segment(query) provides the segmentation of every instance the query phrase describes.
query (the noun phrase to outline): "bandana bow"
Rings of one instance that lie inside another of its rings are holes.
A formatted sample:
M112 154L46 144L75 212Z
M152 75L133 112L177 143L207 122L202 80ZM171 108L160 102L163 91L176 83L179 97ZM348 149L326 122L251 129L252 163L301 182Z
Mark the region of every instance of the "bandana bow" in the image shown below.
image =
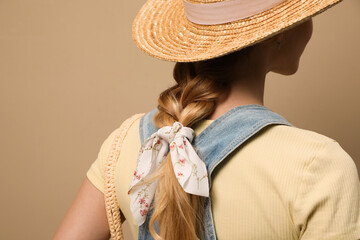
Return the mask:
M152 174L160 165L166 157L170 149L171 158L175 174L180 184L186 193L207 197L209 196L209 189L207 169L205 164L199 157L191 144L194 137L194 133L193 129L184 126L179 122L175 122L172 127L168 126L163 127L146 139L141 147L138 157L137 166L128 192L131 200L131 210L138 226L142 225L145 221L148 210L154 196L158 179L149 184L142 185L133 189L133 186L139 182L144 181L147 176Z

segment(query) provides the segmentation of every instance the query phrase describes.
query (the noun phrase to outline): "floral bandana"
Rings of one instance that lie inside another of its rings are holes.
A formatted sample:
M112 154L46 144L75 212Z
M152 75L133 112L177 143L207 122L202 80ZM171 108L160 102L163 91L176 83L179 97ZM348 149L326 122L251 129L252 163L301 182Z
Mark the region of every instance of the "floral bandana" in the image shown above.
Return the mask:
M128 193L131 201L131 210L138 226L142 225L145 221L148 210L154 196L158 180L140 186L132 189L135 184L144 180L147 176L152 174L160 165L167 155L170 147L170 154L172 161L175 174L180 184L186 193L207 197L209 196L209 189L207 169L205 164L198 156L191 144L194 137L194 133L193 129L184 126L179 122L175 122L172 127L168 126L163 127L146 139L141 147L138 158L137 165Z

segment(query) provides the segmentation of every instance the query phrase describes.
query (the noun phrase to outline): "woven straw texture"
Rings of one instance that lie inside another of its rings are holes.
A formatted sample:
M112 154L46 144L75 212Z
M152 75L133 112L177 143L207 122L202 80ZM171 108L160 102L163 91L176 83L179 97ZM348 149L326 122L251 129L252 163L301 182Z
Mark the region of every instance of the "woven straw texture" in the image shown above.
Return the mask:
M122 144L127 133L129 129L135 121L142 117L145 114L137 114L124 121L120 128L119 134L115 138L110 150L108 157L106 161L105 172L105 200L106 212L107 216L112 240L124 240L122 229L120 208L118 204L115 185L115 174L116 164L119 157Z
M254 44L292 27L329 8L343 0L288 0L269 10L244 19L229 23L214 25L203 25L195 24L187 20L183 6L182 0L148 0L141 9L135 19L133 25L133 38L137 46L142 50L150 55L163 60L179 62L186 62L199 61L221 56ZM193 0L192 3L205 3L218 2L218 0Z

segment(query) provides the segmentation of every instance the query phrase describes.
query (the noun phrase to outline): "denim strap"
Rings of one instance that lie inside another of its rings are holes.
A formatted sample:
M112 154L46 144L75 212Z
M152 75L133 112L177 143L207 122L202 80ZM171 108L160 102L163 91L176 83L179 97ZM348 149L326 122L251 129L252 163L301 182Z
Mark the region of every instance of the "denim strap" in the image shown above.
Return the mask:
M270 125L284 125L293 126L281 116L273 112L267 108L261 105L246 105L233 108L215 120L194 139L193 145L201 159L205 162L209 177L209 185L211 190L211 175L215 168L232 152L262 129ZM155 109L142 117L140 121L140 133L141 143L158 130L153 120L154 115L158 109ZM204 217L205 227L205 240L215 240L216 236L211 205L211 197L205 199L205 213ZM139 227L139 240L153 240L149 230L149 222L153 211L151 209L148 213L144 224ZM157 222L155 220L154 229L158 232Z

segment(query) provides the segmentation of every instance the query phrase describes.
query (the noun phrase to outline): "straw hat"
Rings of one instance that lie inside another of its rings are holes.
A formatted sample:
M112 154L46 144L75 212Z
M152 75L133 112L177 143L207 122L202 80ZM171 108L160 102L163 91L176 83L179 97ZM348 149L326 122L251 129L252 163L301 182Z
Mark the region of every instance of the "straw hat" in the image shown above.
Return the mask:
M342 1L340 0L147 0L135 19L133 25L133 38L138 47L147 53L157 58L169 61L184 62L198 61L217 57L247 47L296 25Z

